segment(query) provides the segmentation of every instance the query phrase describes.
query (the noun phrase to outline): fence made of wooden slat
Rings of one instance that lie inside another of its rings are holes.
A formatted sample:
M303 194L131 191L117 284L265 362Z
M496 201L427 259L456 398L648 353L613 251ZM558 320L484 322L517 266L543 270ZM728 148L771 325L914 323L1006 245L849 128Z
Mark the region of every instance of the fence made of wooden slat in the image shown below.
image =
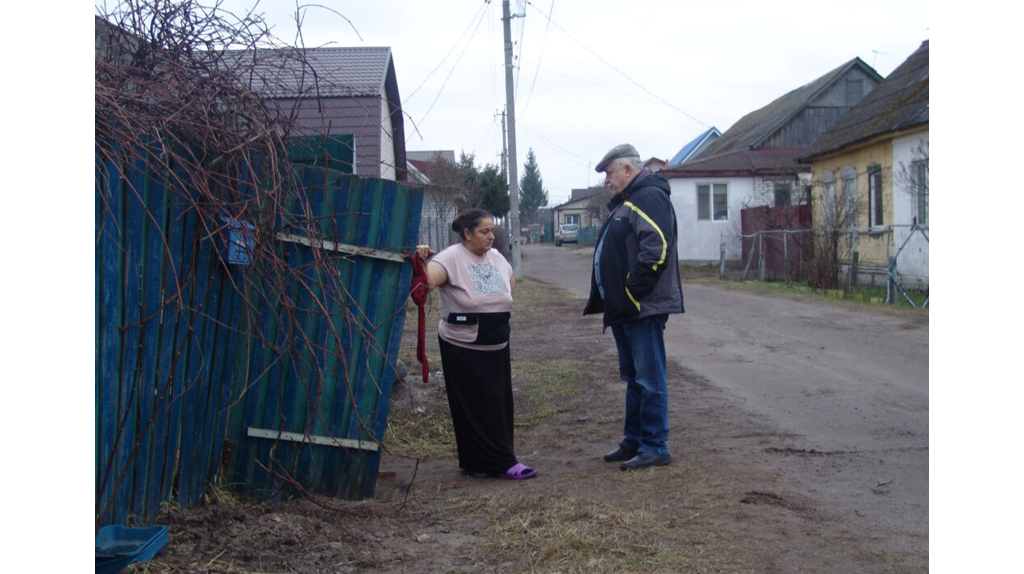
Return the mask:
M411 279L411 265L399 255L415 249L423 190L388 181L358 178L324 170L294 168L280 189L260 191L256 183L222 193L198 193L184 166L161 164L158 149L122 149L110 142L96 142L96 524L151 524L162 502L173 500L184 506L200 505L211 484L260 496L287 496L299 491L349 498L372 497ZM225 245L250 224L248 264L235 264L224 258ZM273 208L252 199L262 193L275 193Z

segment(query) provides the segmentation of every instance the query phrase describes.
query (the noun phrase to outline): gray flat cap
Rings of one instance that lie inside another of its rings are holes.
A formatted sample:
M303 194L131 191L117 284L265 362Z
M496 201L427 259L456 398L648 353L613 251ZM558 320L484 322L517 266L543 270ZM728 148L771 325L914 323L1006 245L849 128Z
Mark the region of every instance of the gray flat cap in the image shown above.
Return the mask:
M621 144L612 148L601 160L598 164L595 171L599 173L604 171L609 163L616 159L626 157L635 157L639 159L639 154L633 145L629 144Z

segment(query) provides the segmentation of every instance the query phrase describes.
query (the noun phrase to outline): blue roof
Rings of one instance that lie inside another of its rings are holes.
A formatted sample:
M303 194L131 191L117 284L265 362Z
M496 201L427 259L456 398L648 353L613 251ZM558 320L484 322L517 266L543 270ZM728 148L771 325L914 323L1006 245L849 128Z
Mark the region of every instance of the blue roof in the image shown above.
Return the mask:
M686 161L707 139L713 135L721 135L717 128L712 127L707 130L688 143L669 161L669 165L677 165Z

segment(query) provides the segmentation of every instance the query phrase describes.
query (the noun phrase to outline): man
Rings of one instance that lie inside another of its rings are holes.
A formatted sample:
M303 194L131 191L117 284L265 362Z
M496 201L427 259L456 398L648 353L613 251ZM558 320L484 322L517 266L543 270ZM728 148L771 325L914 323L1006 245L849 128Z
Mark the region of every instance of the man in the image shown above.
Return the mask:
M613 147L597 165L596 172L605 172L605 183L614 194L608 205L610 214L600 230L594 256L591 293L583 314L603 313L604 328L611 327L618 351L620 377L626 381L626 408L623 438L617 449L604 455L606 462L620 462L623 471L671 464L671 457L667 445L669 431L666 362L663 333L669 313L684 313L677 255L677 225L667 180L643 167L637 150L629 143Z

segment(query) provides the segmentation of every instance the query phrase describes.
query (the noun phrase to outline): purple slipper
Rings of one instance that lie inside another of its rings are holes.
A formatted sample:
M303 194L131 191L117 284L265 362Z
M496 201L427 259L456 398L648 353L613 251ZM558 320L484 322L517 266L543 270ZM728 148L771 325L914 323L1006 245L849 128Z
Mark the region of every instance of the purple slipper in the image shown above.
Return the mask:
M515 480L522 480L532 478L537 475L537 471L520 463L517 463L508 469L503 473L499 475L501 478Z

